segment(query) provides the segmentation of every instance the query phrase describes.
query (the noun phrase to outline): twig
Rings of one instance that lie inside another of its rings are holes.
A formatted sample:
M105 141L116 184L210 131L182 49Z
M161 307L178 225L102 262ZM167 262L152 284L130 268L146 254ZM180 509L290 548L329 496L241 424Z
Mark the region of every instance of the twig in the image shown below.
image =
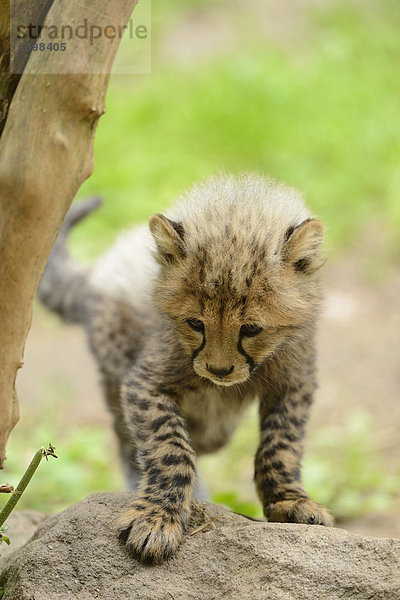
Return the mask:
M207 527L212 524L215 528L214 521L215 521L223 517L219 516L218 516L210 519L209 520L198 527L190 533L191 536L196 534L198 533Z
M54 454L55 449L50 443L47 449L43 447L37 451L19 483L6 504L0 512L0 528L2 526L16 505L39 465L44 456L48 461L48 456L58 457Z

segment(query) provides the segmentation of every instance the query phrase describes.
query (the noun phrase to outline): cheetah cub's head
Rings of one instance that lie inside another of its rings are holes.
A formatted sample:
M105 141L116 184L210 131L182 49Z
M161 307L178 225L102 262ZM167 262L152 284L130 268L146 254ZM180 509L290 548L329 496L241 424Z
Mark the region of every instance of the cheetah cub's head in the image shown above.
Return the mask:
M154 296L161 310L172 319L184 347L191 358L194 372L220 386L228 386L245 382L257 368L286 341L315 316L320 296L316 272L322 263L319 253L323 232L322 224L316 219L306 219L298 223L293 223L274 235L252 235L251 226L238 228L232 223L204 224L205 231L199 235L199 225L190 220L178 222L159 214L151 217L149 225L157 247L156 257L161 266Z

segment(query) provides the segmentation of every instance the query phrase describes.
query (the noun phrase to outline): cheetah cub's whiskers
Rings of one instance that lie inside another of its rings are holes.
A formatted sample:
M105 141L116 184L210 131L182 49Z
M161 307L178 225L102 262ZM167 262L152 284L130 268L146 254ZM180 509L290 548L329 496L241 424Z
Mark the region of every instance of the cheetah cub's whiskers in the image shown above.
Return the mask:
M112 412L129 488L135 491L132 503L119 518L120 540L142 561L161 562L175 553L188 527L192 497L196 484L196 456L217 449L226 443L245 408L253 399L259 401L260 439L255 459L255 484L267 518L275 521L330 525L334 522L326 509L311 500L302 487L300 469L304 431L315 388L315 329L320 303L319 267L324 263L319 252L324 232L320 221L310 216L298 192L263 176L253 174L239 177L220 175L192 188L168 213L151 216L148 227L139 227L122 235L111 250L86 271L73 262L65 246L70 227L97 207L96 200L74 205L67 216L54 247L40 285L39 296L46 305L66 320L80 323L87 329L90 346L98 362L108 404Z

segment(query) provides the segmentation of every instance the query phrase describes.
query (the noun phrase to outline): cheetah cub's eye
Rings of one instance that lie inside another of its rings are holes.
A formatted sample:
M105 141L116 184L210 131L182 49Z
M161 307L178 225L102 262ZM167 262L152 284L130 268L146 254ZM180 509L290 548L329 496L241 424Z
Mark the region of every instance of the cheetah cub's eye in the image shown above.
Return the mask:
M263 329L262 327L252 324L245 324L241 326L240 330L240 334L247 337L251 337L256 335L260 333Z
M204 324L201 320L194 318L190 319L187 319L186 321L187 323L193 330L198 331L204 331Z

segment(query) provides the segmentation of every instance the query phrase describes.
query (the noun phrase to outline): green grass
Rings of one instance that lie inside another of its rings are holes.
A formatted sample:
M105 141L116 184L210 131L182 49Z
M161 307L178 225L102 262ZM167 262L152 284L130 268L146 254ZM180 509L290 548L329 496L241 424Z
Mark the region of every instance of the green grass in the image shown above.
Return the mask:
M385 231L390 258L399 259L400 203L400 128L399 111L400 81L397 71L400 60L400 13L394 0L336 3L305 9L309 32L297 48L281 39L279 46L260 36L261 25L250 13L244 29L238 17L236 38L241 40L240 49L197 63L191 68L163 60L162 33L175 20L182 21L217 4L176 0L167 7L154 1L153 55L159 57L150 76L112 78L107 99L107 114L101 119L95 142L95 172L79 191L79 197L101 193L106 204L73 234L73 251L82 258L90 258L107 246L119 231L133 222L144 221L151 213L162 210L189 184L219 171L264 171L303 190L312 209L321 216L327 227L329 252L345 251L374 224ZM36 412L24 406L22 420L16 429L8 449L7 477L15 484L36 449L49 441L56 444L60 459L41 466L19 507L56 511L93 491L119 489L122 483L115 450L109 452L111 433L94 426L65 429L66 405L71 394L59 394L59 386L49 391L44 406ZM305 464L305 484L314 497L327 504L339 518L390 505L400 474L389 475L378 459L372 458L365 439L371 425L360 415L352 415L343 433L327 426L320 431ZM215 457L201 460L213 499L255 516L261 514L252 485L252 463L257 436L256 417L253 411L235 436L231 446ZM338 441L345 440L337 452Z
M395 467L387 464L379 449L383 439L377 440L372 417L367 411L356 411L349 414L340 428L327 426L320 431L313 432L312 437L313 454L306 456L303 470L305 485L310 495L329 507L338 521L362 516L371 512L383 512L391 509L398 497L400 478L400 463Z

